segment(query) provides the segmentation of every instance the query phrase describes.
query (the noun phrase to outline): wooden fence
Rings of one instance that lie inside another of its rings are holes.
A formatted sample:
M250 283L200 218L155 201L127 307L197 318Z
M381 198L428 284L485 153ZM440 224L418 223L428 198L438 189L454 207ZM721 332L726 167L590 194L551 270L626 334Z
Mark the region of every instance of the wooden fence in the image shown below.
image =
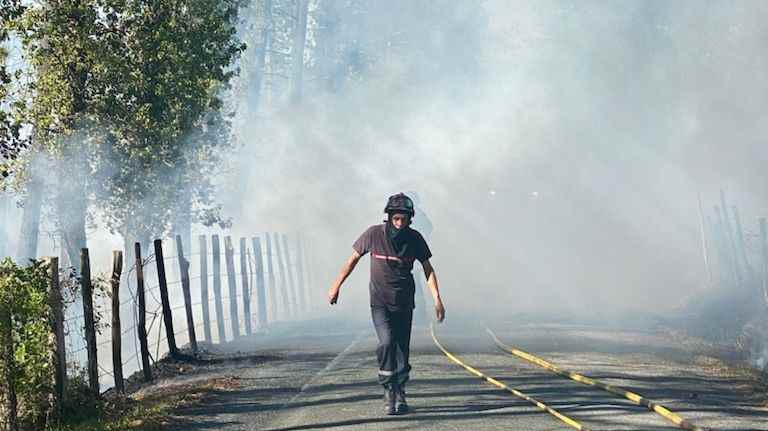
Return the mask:
M768 236L765 218L758 218L757 228L752 232L743 226L738 206L728 203L724 192L720 191L720 201L711 207L711 211L707 211L699 200L701 244L707 282L709 286L733 287L739 289L758 290L768 307Z
M114 390L124 393L124 367L131 361L135 360L145 382L153 379L152 365L164 353L177 360L199 353L200 342L211 344L227 343L257 334L278 320L301 318L308 310L310 292L306 280L310 278L302 234L265 233L263 237L240 238L237 251L230 235L223 238L224 272L227 285L226 294L222 290L222 253L219 235L200 235L198 252L185 254L181 236L176 236L173 241L154 240L151 254L144 258L142 252L149 246L135 243L133 253L134 261L128 266L124 260L124 251L112 251L112 269L108 282L111 299L109 303L110 331L106 340L97 343L97 312L94 306L94 281L91 276L91 261L88 248L81 250L80 297L74 306L65 310L62 299L58 259L50 257L50 302L53 320L55 371L55 406L61 406L67 382L67 359L86 352L85 366L90 387L96 394L101 392L100 380L107 375L113 376ZM111 345L112 354L111 372L100 363L98 351ZM156 353L151 354L150 333L157 322ZM123 357L124 345L131 343L135 346L135 353L126 361ZM15 397L7 397L5 410L15 415ZM176 337L185 335L189 344L186 352L179 348ZM190 276L192 255L198 255L197 276ZM124 325L126 307L133 316L133 325ZM2 336L0 350L12 349L7 337ZM169 282L167 273L172 269L178 271L179 279ZM147 273L156 275L157 284L147 286ZM167 242L174 244L175 256L166 255ZM148 297L156 303L157 309L148 309ZM14 429L15 418L8 418L9 429ZM3 383L8 383L13 376L6 372ZM82 338L81 346L74 348L76 338ZM262 239L266 240L266 249L262 251ZM212 298L208 289L211 284L213 288ZM209 261L212 271L209 275Z

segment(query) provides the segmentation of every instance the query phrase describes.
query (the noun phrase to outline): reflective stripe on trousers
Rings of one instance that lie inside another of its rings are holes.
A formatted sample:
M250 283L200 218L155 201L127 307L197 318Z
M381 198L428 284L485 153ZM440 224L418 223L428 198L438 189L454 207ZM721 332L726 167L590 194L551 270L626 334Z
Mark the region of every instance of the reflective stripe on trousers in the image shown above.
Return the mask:
M376 331L379 343L376 350L379 368L378 375L378 380L380 384L387 386L393 383L402 384L408 381L411 368L409 361L410 343L413 310L397 311L391 311L384 307L371 307L373 324Z

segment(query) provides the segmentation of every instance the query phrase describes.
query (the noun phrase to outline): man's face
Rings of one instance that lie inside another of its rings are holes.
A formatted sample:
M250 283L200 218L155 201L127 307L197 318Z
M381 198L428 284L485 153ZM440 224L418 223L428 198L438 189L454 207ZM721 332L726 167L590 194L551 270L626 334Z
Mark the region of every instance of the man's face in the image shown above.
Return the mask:
M410 216L408 214L400 213L394 213L391 218L393 226L397 229L400 229L406 226L407 226L408 222Z

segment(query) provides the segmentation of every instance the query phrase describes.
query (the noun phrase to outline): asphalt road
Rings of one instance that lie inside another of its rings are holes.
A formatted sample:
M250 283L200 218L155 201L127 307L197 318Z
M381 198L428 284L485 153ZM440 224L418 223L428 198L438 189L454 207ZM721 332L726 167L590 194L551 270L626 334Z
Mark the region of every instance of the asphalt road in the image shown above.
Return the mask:
M412 413L401 416L383 416L382 390L376 385L375 336L371 328L353 327L342 329L317 323L302 327L289 327L247 342L238 348L274 355L274 360L251 364L246 361L230 366L214 365L200 374L237 376L238 389L214 393L205 403L180 410L177 429L186 431L215 430L405 430L551 430L571 428L529 403L478 379L447 359L434 345L426 328L415 329L411 360L414 370L407 390ZM653 334L581 326L498 324L493 328L505 342L515 344L564 368L629 389L665 405L701 427L724 430L768 430L767 389L743 370L730 368L666 337ZM442 344L470 365L547 404L594 430L669 430L677 428L658 415L617 396L563 378L499 351L479 326L456 322L437 328Z

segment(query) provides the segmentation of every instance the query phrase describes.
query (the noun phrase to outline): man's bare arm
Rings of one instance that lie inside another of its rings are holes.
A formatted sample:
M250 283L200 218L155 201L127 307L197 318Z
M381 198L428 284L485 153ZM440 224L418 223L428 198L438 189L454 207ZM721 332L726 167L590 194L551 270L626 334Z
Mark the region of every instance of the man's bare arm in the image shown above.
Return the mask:
M361 257L360 254L353 250L353 252L342 267L339 274L333 284L328 293L328 300L331 305L336 304L338 300L339 291L341 286L354 269Z
M438 322L442 322L445 317L445 309L441 299L436 273L429 260L425 260L422 264L427 281L427 285L431 291L435 305L435 311Z

